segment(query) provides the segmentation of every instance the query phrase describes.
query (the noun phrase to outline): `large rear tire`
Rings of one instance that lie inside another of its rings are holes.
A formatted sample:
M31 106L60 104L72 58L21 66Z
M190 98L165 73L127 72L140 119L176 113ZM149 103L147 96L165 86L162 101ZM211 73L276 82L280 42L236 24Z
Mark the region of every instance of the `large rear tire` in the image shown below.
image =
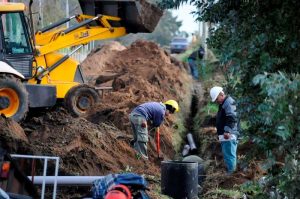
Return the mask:
M65 106L68 111L74 116L84 116L89 111L99 102L99 95L97 91L95 89L84 84L81 84L70 89L66 95L64 101Z
M0 74L0 96L4 98L7 103L3 106L4 108L0 110L0 113L5 115L5 116L13 119L18 122L25 118L26 114L28 111L28 107L29 103L28 98L28 93L25 88L21 81L13 76L14 75L4 74Z

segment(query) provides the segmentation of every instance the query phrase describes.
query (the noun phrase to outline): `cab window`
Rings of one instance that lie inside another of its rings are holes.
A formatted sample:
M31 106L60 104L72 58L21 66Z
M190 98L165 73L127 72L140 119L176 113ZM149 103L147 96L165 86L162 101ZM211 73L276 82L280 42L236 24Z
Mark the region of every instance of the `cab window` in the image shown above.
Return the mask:
M21 13L5 13L1 15L3 33L4 37L4 49L7 54L27 54L32 52L30 44L27 30L24 26L24 22L21 17Z

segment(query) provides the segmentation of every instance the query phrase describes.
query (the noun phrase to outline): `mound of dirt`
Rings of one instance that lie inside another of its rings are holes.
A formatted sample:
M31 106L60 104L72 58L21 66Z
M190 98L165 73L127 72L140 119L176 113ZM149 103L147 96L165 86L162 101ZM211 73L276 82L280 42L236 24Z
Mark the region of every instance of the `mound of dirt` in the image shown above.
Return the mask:
M1 116L0 117L0 127L1 125L0 134L1 138L0 142L0 146L5 149L9 152L16 152L20 151L24 153L24 148L27 148L29 141L24 131L20 125L13 120L11 119L7 119Z
M111 122L119 129L129 136L131 136L131 129L128 118L128 115L133 108L139 104L149 101L164 101L170 99L174 99L182 103L186 97L190 96L191 89L189 89L187 85L191 84L191 79L182 65L176 65L172 63L172 58L162 49L152 42L142 41L137 41L128 48L117 52L115 57L103 68L103 72L108 70L113 73L120 74L109 83L113 86L114 91L108 94L105 94L98 107L89 115L88 119L94 123ZM170 158L174 155L174 150L172 150L172 133L174 130L172 128L175 118L171 117L162 128L162 139L165 144L165 148L170 149L163 152ZM185 104L180 103L181 109L184 110L189 110L189 107ZM155 155L154 146L151 146L150 154Z
M103 123L98 124L94 124L88 121L84 118L74 118L67 113L63 108L57 108L49 112L48 112L41 116L31 118L24 126L27 130L28 139L30 140L30 150L35 152L33 153L37 155L41 155L58 156L63 160L60 169L61 173L72 175L76 174L83 175L103 175L109 172L119 172L126 169L129 166L135 170L141 172L145 169L150 173L157 172L157 168L150 165L144 165L144 161L136 161L134 152L126 141L117 138L123 134L119 130L112 126L107 125Z
M91 52L88 56L81 64L84 75L87 77L88 81L92 81L102 73L105 67L115 56L117 52L126 49L126 47L117 42L113 41L112 42L102 45L104 46L99 46Z

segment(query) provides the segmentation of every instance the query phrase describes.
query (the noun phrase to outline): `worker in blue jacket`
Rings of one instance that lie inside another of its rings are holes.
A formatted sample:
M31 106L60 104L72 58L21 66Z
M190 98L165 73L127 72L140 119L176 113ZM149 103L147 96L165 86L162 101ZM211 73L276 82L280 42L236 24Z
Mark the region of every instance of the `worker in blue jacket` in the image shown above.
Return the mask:
M216 87L211 88L210 93L211 98L212 102L216 102L219 104L219 108L216 119L216 124L217 132L221 146L225 164L226 164L228 174L232 174L236 169L237 155L237 139L239 135L238 120L235 100L230 96L226 96L224 92L222 87L214 86Z
M188 58L188 63L190 67L192 77L196 80L200 79L199 78L198 65L201 66L201 71L203 78L205 74L204 67L205 67L204 63L201 63L205 53L204 48L200 46L196 51L192 52Z
M129 116L133 132L133 148L137 151L139 155L148 160L147 146L148 140L148 123L151 123L151 126L158 128L162 123L165 117L170 116L168 115L179 111L179 107L178 103L174 100L169 100L163 103L161 102L147 102L140 105L133 109Z

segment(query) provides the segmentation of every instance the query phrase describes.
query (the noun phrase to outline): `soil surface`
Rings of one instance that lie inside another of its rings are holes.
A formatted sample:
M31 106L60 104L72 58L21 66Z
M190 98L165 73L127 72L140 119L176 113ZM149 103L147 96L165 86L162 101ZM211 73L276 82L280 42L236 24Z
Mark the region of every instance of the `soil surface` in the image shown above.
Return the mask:
M82 64L83 71L88 78L90 84L100 88L111 86L113 90L99 90L101 101L86 117L76 118L72 117L60 104L48 110L31 110L26 120L19 124L9 119L1 117L0 122L1 145L12 153L52 156L57 156L61 158L59 171L59 175L104 175L128 171L151 176L160 176L160 162L157 158L154 142L151 138L148 147L150 160L137 159L135 152L128 142L133 138L129 122L128 115L135 106L148 101L162 101L173 99L178 101L181 109L190 109L185 103L181 103L191 92L188 86L192 81L181 63L171 58L169 54L152 42L138 41L127 48L115 42L98 48L92 52ZM161 139L163 144L161 148L161 155L166 159L172 159L175 153L172 144L172 135L174 131L176 116L172 116L165 121L161 129ZM49 162L50 170L54 165ZM154 132L150 132L150 136L154 136Z

